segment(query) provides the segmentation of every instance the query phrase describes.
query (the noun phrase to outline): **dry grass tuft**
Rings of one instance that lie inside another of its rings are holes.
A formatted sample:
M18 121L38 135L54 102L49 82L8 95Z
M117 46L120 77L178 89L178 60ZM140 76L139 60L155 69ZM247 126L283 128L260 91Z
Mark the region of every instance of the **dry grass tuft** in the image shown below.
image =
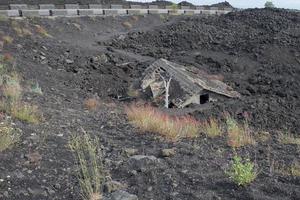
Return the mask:
M84 103L84 107L89 110L92 111L94 111L98 109L100 104L98 99L96 98L89 98L85 100Z
M204 133L209 137L213 138L219 136L223 135L222 134L222 129L219 123L216 119L212 118L208 118L210 119L201 124L201 126L203 130Z
M18 103L20 102L10 105L10 113L12 116L13 117L26 122L35 124L39 123L42 119L42 118L41 114L40 114L37 106L26 103Z
M70 140L69 145L70 148L73 152L76 159L78 163L79 170L77 175L79 180L82 195L84 199L89 200L102 200L102 190L103 184L105 180L105 173L103 165L101 150L100 150L98 138L92 139L90 135L83 130L84 134L80 136L75 136Z
M126 21L122 23L123 27L125 27L127 29L131 29L133 26L130 22Z
M8 63L12 63L14 61L14 57L9 53L5 53L2 58L3 62Z
M235 119L234 119L228 114L226 114L226 122L228 138L228 145L234 148L238 148L247 145L253 145L256 143L254 139L251 134L247 119L244 121L243 125L238 124Z
M11 148L14 144L18 142L20 137L20 132L16 130L18 129L13 128L11 124L6 122L1 122L0 125L0 152L5 151L3 150Z
M296 137L289 132L287 131L284 133L280 133L279 136L279 141L283 144L293 144L300 145L300 138L298 137Z
M5 42L3 43L10 44L13 42L13 38L9 36L4 36L3 35L2 40Z
M47 37L51 37L51 35L47 33L49 32L45 31L47 30L45 29L41 26L39 25L35 25L36 27L36 32L40 34L42 36Z
M146 131L157 133L163 136L172 141L176 141L182 138L193 138L199 136L200 123L193 118L188 116L182 117L172 117L164 113L153 107L149 106L139 106L133 105L126 108L125 110L127 114L129 121L135 126L139 128L144 132L148 132Z
M290 168L291 175L295 177L300 177L300 164L298 163L294 163Z
M22 89L20 83L20 78L18 74L14 73L9 76L7 76L2 88L3 94L5 96L6 100L10 102L10 103L14 103L20 100L21 95L22 91Z

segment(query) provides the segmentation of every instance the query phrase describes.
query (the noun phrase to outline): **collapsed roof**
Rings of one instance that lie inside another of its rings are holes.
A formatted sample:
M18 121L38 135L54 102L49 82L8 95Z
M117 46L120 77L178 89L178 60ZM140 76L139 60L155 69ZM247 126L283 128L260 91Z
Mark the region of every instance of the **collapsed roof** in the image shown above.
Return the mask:
M168 61L164 59L159 59L152 64L146 69L144 78L142 79L142 83L141 87L145 90L146 88L150 87L154 98L160 97L165 93L165 89L163 79L164 75L166 77L172 78L172 82L176 81L177 88L172 88L172 83L169 90L182 90L184 94L171 98L171 102L178 107L184 107L191 103L200 103L199 99L201 94L207 93L207 92L230 98L239 98L241 95L223 82L219 80L214 76L209 75L201 71L196 68L191 66L187 67Z

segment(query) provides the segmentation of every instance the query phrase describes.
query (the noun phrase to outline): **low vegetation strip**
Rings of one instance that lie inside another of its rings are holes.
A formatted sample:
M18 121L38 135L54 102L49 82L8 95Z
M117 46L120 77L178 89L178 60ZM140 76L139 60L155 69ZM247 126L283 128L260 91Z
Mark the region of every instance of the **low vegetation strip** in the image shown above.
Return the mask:
M193 138L199 135L200 126L199 122L190 116L176 117L169 116L168 114L164 113L156 108L149 106L141 106L131 105L125 109L129 120L134 126L140 128L144 132L150 132L157 133L165 137L170 140L175 141L182 138Z

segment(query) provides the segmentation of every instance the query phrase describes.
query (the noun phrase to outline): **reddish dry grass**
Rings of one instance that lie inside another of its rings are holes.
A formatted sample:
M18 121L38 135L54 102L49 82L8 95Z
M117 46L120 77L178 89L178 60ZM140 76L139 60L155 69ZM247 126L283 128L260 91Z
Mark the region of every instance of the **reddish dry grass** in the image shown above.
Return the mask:
M140 129L144 132L150 132L157 133L172 141L176 141L182 138L193 138L199 136L199 122L193 118L189 116L177 117L173 117L166 114L153 107L149 106L141 106L131 105L125 109L127 115L129 120L132 124Z
M225 117L226 117L226 121L228 138L228 145L234 148L237 148L248 145L255 145L256 143L254 139L251 134L251 131L249 127L247 119L246 118L242 125L237 123L235 119L234 119L228 114L226 114Z
M84 103L85 108L91 111L97 110L98 106L99 108L99 103L98 99L94 98L89 98L85 100Z
M14 61L14 57L10 54L9 53L5 53L3 56L3 61L9 63L13 62Z

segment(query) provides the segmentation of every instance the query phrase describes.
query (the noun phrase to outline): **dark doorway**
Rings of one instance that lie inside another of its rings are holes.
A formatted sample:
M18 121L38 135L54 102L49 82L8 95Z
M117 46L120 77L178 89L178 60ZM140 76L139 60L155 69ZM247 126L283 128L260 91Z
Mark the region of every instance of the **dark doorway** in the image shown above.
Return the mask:
M201 95L200 96L200 104L204 104L208 102L209 100L209 94L203 94Z

